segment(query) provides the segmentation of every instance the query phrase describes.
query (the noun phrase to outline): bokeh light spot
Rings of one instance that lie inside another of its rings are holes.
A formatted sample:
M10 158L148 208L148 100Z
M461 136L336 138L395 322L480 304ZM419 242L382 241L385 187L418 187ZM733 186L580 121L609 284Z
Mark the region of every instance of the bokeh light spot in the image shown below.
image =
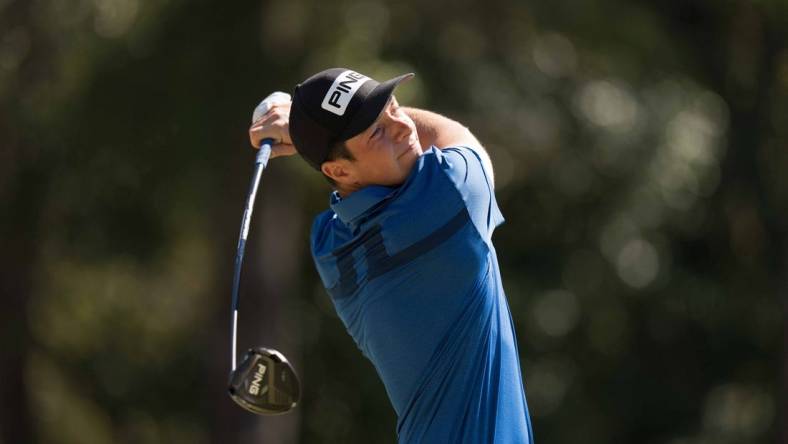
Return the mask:
M139 6L139 0L95 0L95 7L94 28L97 34L103 37L112 38L121 37L127 33L134 24L137 17Z
M543 72L552 77L562 77L570 75L575 71L577 63L577 57L575 49L572 43L565 37L556 33L548 33L538 37L535 41L533 49L533 57L535 65Z
M656 249L647 241L643 239L631 239L619 252L616 263L618 274L622 281L634 288L643 288L650 284L656 277L659 270L659 257Z
M582 113L592 124L617 132L626 132L635 126L639 112L639 104L627 89L609 81L594 81L585 86L581 91L578 100L579 107Z
M711 390L706 399L703 423L706 430L727 435L754 436L762 432L771 424L774 413L774 402L771 396L758 388L739 384L725 384Z

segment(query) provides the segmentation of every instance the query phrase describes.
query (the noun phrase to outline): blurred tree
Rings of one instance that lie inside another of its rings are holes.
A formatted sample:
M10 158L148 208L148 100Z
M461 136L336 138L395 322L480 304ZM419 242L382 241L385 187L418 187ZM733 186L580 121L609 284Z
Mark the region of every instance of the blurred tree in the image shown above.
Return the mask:
M788 268L786 228L788 209L781 197L787 188L775 178L773 170L777 165L788 166L785 155L775 149L775 143L785 145L785 133L782 129L780 112L788 101L783 65L788 43L788 8L781 2L754 2L738 1L721 5L709 2L686 3L676 2L654 11L666 22L675 24L676 46L690 48L688 52L700 65L694 74L704 83L720 93L730 109L731 128L727 155L722 165L720 186L715 196L714 206L720 220L727 222L723 233L718 233L719 243L728 247L724 254L732 259L720 277L725 284L735 287L746 285L756 291L765 291L766 304L776 307L785 306L788 295L788 282L784 277ZM788 374L783 370L780 378L766 384L767 390L780 394L773 399L777 405L774 432L780 442L788 441L788 420L785 409L788 392ZM778 342L775 338L768 344L773 347L769 352L777 368L786 368L776 357ZM762 369L757 375L764 383L776 377L772 369ZM788 336L788 312L782 310L783 342ZM783 350L783 363L788 357ZM747 304L758 301L748 298ZM753 319L759 323L757 312Z
M0 236L4 253L0 265L0 294L6 308L0 311L0 349L4 350L0 369L0 443L32 442L34 438L32 414L28 397L25 373L28 352L33 342L25 313L36 279L36 261L41 253L37 234L47 226L42 219L42 204L48 183L47 167L41 161L46 152L42 146L43 138L36 134L24 98L47 80L48 53L52 43L44 36L27 26L34 13L34 8L28 1L3 5L0 17L0 37L2 41L2 68L0 72L0 132L2 139L0 154Z

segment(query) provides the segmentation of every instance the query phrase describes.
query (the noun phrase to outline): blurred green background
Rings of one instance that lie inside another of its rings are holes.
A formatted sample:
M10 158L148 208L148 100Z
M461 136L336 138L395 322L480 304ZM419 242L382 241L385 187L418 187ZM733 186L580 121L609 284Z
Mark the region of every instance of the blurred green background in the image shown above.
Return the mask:
M285 352L301 376L305 396L294 414L271 418L254 417L234 405L224 391L228 373L231 275L240 219L253 158L246 134L252 111L261 98L328 67L347 66L381 79L412 70L418 77L397 91L401 103L440 111L468 125L490 151L496 168L499 205L508 220L494 236L518 336L528 399L537 443L626 443L709 444L786 442L785 299L788 294L788 4L785 0L543 1L506 0L438 2L414 1L0 0L0 422L0 443L394 443L396 419L372 366L361 356L334 313L308 255L310 218L327 206L329 186L298 158L274 160L264 175L252 226L243 279L240 346L267 345Z

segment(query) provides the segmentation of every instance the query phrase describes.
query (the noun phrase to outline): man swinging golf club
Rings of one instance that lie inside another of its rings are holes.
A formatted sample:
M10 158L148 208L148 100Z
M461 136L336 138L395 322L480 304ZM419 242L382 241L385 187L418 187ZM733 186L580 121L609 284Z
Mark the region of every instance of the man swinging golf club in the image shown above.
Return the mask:
M392 93L396 86L414 75L408 74L380 83L351 69L336 68L320 72L295 87L291 103L276 104L248 130L252 145L258 147L263 139L273 139L271 158L299 154L334 186L328 209L316 217L311 230L311 250L319 274L340 318L364 355L375 365L398 417L397 428L399 443L532 443L533 439L520 368L516 338L491 237L494 229L504 221L495 200L493 170L487 153L471 132L459 123L432 112L400 106Z

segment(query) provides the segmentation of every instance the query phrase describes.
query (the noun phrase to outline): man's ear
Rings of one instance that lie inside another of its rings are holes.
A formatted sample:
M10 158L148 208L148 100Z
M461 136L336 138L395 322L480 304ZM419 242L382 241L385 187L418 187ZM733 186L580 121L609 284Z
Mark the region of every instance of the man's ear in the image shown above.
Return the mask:
M355 175L355 170L350 163L350 160L342 158L326 161L321 165L321 172L333 180L337 185L346 187L354 185L357 181Z

